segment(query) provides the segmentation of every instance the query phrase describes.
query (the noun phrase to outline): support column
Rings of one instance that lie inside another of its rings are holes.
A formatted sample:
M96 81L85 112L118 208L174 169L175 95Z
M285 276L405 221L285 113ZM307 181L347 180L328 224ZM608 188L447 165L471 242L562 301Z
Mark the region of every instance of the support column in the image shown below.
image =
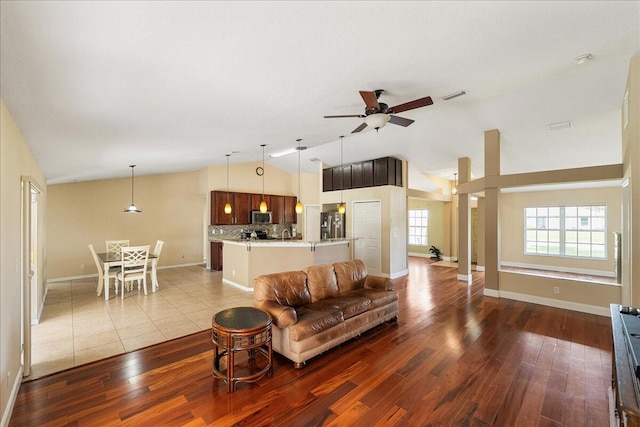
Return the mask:
M485 289L485 295L494 296L499 296L499 262L500 258L499 241L499 205L500 189L497 185L498 179L492 179L493 177L498 178L500 174L500 135L499 130L496 129L484 132L485 146L485 198L484 202L485 206Z
M459 225L458 246L458 272L457 279L471 283L472 279L471 270L471 219L470 194L466 193L458 193L458 221ZM471 178L471 165L469 157L458 158L458 171L459 183L462 184L469 182Z

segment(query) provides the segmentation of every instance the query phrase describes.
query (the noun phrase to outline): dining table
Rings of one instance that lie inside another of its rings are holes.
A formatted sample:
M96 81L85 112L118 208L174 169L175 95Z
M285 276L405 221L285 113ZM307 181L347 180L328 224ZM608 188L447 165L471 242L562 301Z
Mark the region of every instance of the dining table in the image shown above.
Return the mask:
M104 295L105 301L109 300L109 282L110 278L109 273L110 268L122 267L122 263L121 254L117 252L106 252L97 254L103 265L104 277L103 282L99 282L97 290L97 296L101 295L103 290L101 285L106 282L107 286L104 289ZM156 267L157 269L157 256L149 252L148 258L151 268L151 283L152 281L151 291L155 293L158 287Z

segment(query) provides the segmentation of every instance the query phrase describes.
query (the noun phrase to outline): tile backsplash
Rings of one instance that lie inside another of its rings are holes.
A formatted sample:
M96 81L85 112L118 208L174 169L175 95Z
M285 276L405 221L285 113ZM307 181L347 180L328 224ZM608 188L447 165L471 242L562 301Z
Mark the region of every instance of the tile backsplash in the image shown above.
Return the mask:
M268 235L273 236L280 237L282 232L286 228L290 229L293 228L297 228L297 224L293 223L285 223L283 224L253 225L209 225L208 230L208 236L209 240L217 240L235 238L240 238L240 232L245 231L262 230L267 231ZM297 235L300 235L300 231L297 230Z

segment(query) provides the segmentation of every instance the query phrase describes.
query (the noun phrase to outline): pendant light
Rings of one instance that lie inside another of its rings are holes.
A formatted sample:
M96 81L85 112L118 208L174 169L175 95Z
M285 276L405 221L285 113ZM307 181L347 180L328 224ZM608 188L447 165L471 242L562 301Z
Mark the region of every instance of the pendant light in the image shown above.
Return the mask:
M124 212L131 213L142 213L142 210L137 208L134 203L134 169L136 165L130 165L131 171L131 204L129 207L124 210Z
M301 147L300 145L301 139L297 139L298 145L297 149L298 153L298 199L295 208L295 210L297 214L301 214L303 211L303 205L301 201L301 194L300 173L300 151L301 151L307 148L305 147Z
M457 173L454 173L454 186L451 192L452 195L456 195L457 193Z
M229 194L229 158L231 154L232 153L228 153L224 156L226 156L226 171L227 177L226 175L227 181L227 202L224 207L224 213L227 214L231 214L232 212L232 207L230 203Z
M341 201L338 208L338 213L341 214L345 214L346 210L346 205L343 201L343 190L341 189L340 199ZM343 140L344 136L340 136L341 155L340 160L340 169L342 173L343 159ZM344 185L341 186L344 187Z
M262 168L263 172L262 177L262 198L259 209L261 213L266 213L268 209L267 204L265 200L264 193L264 148L267 144L261 144L262 150Z

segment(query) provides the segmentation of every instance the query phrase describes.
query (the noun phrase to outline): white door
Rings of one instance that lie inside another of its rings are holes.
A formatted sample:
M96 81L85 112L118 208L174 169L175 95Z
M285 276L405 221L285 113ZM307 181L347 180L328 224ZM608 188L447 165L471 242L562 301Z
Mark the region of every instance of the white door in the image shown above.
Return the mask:
M353 237L357 239L354 244L354 258L362 260L365 264L369 274L376 275L381 274L381 201L373 201L369 202L353 202Z
M304 208L304 224L303 239L306 241L317 241L321 239L320 232L321 210L321 205L306 205Z

